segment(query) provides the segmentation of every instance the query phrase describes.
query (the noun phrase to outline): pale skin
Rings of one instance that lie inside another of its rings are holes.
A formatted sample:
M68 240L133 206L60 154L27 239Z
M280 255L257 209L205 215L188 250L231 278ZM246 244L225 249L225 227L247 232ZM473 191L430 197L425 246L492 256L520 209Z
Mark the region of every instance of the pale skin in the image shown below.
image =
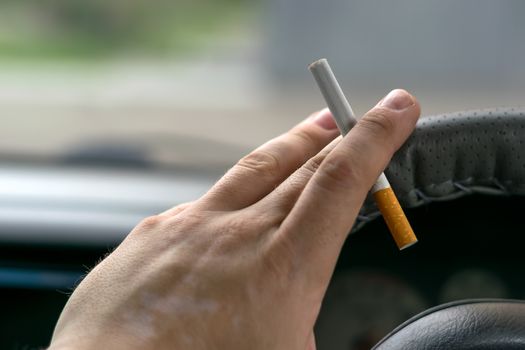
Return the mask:
M315 350L314 324L341 248L368 192L395 152L410 135L420 114L420 107L415 98L404 90L394 90L369 111L345 137L341 139L329 112L325 110L314 114L288 132L266 143L242 159L202 197L194 202L181 205L142 221L113 252L92 270L74 291L64 309L54 331L50 349L262 349Z

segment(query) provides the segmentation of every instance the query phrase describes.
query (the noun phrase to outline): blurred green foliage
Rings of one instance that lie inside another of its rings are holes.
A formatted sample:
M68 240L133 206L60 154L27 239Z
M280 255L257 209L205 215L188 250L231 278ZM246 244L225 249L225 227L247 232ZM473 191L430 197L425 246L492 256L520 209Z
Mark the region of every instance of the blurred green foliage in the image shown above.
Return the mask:
M139 0L0 0L0 58L77 58L86 59L101 58L124 53L167 55L178 54L198 49L205 42L216 35L232 29L246 8L247 0L157 0L151 1Z

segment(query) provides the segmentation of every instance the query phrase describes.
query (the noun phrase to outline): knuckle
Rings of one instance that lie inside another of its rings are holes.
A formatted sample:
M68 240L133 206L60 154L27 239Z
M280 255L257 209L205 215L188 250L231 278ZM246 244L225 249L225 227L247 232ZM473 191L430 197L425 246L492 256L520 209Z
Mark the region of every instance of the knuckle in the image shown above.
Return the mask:
M137 229L142 230L151 230L156 228L160 226L165 220L165 218L160 215L155 215L144 218L141 221L137 226Z
M177 211L182 211L189 207L189 206L193 204L193 202L187 202L183 203L176 205L173 209Z
M299 139L300 142L305 144L306 145L314 145L318 144L318 142L317 138L306 130L302 129L300 129L295 131L291 134L296 138Z
M387 111L381 109L377 109L370 112L363 117L359 122L360 126L365 129L372 134L372 136L379 138L384 138L389 136L393 134L395 127L393 120L389 116Z
M317 171L320 167L324 159L324 157L318 156L314 156L314 157L308 160L303 166L304 169L312 175L317 172Z
M181 213L182 212L188 208L192 203L193 202L186 202L188 203L184 203L176 205L176 206L164 211L158 215L170 216L174 216Z
M258 150L249 154L241 159L237 164L238 167L261 174L264 176L274 176L279 174L281 166L280 162L277 156L267 151L262 150Z
M362 181L362 175L360 170L351 157L335 156L336 157L331 157L324 160L322 166L319 171L319 175L317 183L320 186L331 191L336 191L349 185L347 184L354 184Z
M190 210L183 213L183 215L178 216L168 219L168 225L171 230L179 230L191 232L198 228L202 223L206 222L212 218L211 214L207 217L199 211Z
M163 242L172 245L176 244L187 237L197 237L196 234L206 229L206 223L213 221L211 215L206 217L199 212L189 211L180 215L167 218L162 227L158 227L159 232L162 232Z

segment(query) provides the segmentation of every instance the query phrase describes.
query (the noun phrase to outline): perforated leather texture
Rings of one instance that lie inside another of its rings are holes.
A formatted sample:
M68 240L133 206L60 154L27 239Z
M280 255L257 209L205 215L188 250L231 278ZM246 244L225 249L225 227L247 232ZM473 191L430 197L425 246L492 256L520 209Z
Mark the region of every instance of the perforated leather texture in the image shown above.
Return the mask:
M430 309L416 316L399 326L374 347L373 350L491 350L503 349L510 350L525 349L525 302L512 300L467 300L447 304Z
M472 193L495 195L525 194L525 108L496 108L462 112L423 117L419 121L414 132L404 145L395 155L385 172L395 192L403 207L408 208L416 207L429 202L450 200ZM379 216L376 206L369 197L362 209L353 230L357 230L365 223Z

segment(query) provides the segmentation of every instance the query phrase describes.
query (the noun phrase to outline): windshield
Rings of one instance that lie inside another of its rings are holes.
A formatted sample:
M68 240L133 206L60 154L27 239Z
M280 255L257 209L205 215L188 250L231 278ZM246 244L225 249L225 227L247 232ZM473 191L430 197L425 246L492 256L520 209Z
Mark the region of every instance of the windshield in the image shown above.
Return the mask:
M405 87L420 99L425 114L465 109L523 104L525 88L525 23L522 19L525 3L518 1L361 1L330 1L276 0L263 1L231 0L140 1L2 0L0 5L0 156L4 159L48 159L107 158L182 167L225 168L255 146L284 131L324 104L306 66L320 57L328 58L355 111L361 115L392 88Z

